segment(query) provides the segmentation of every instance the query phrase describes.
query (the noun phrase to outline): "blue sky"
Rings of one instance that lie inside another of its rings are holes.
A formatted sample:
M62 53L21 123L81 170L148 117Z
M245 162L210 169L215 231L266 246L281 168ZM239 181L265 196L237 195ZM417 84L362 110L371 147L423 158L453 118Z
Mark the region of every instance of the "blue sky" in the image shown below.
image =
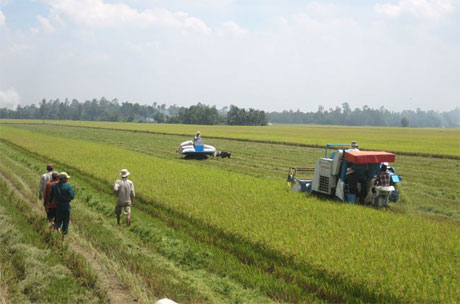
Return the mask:
M83 0L0 0L0 107L36 103L43 98L76 98L80 100L104 97L148 104L153 102L188 106L200 102L222 107L231 104L268 110L299 109L303 111L316 110L320 104L328 108L347 102L353 107L385 107L392 110L415 109L449 110L460 106L460 6L458 0L305 1L172 0L168 1L131 0L127 1Z

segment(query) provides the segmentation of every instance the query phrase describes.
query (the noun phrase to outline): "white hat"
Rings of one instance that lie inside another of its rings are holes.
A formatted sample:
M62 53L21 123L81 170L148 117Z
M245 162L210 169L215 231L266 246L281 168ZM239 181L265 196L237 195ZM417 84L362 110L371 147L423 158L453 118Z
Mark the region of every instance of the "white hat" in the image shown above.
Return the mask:
M200 134L200 131L197 131L197 134Z
M66 172L60 172L59 175L60 180L61 179L66 178L70 178L70 174L69 176Z
M121 177L124 177L122 178L129 176L130 174L130 172L126 169L122 169L120 172Z

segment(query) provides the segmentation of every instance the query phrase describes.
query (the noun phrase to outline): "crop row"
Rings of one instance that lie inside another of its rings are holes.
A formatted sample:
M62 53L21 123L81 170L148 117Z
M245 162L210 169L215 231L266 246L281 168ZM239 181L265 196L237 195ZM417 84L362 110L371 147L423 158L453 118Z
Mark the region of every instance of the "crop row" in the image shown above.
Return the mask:
M78 303L96 303L104 301L106 295L103 290L96 288L95 276L82 257L72 253L55 238L42 219L33 215L27 202L15 194L6 182L0 178L0 228L0 285L6 284L6 288L2 291L4 299L12 303Z
M180 164L105 145L39 135L23 130L1 126L1 137L6 140L33 152L57 160L105 182L112 183L121 167L130 169L140 197L146 201L160 204L186 216L200 221L227 234L239 237L278 253L280 257L290 257L299 265L304 265L305 269L316 269L317 273L332 277L331 284L363 294L363 288L372 294L368 299L398 299L408 301L451 301L460 299L460 276L458 272L460 247L458 226L444 223L438 223L414 217L393 214L342 204L328 203L294 194L286 194L284 186L274 180L262 179L221 170Z
M105 267L114 270L125 286L141 303L156 303L155 296L168 297L183 303L273 303L261 291L276 299L292 299L292 293L299 288L292 284L288 284L277 278L268 274L262 273L253 267L240 263L235 257L216 247L199 243L183 232L172 229L157 217L166 217L171 220L170 214L160 215L161 210L151 208L148 213L136 207L132 212L135 219L129 229L115 225L113 195L109 186L101 192L99 182L73 170L71 182L77 194L76 198L72 203L72 220L70 238L75 238L96 248L99 256L109 256L101 261L111 260ZM9 172L8 178L16 188L20 187L22 193L31 194L36 188L36 181L49 160L32 154L7 144L0 142L0 150L3 156L0 160L0 173ZM313 303L313 296L307 293L297 294L296 299ZM176 222L189 232L195 227L183 222ZM54 163L56 168L64 168L60 163ZM156 213L155 218L149 215L150 210Z
M367 149L374 149L421 155L426 155L460 157L458 146L460 139L460 130L456 129L403 128L387 127L369 127L329 126L307 125L276 125L260 127L232 126L213 126L191 125L122 123L112 122L61 121L60 121L48 120L45 124L51 124L111 129L139 131L157 133L187 135L191 136L200 129L204 137L225 138L239 140L297 144L321 147L328 143L349 143L354 140L358 141L361 146ZM39 120L2 120L1 123L43 123Z
M59 137L76 139L106 144L182 163L219 168L229 171L242 173L248 175L266 178L276 178L283 184L286 179L287 168L291 166L305 167L314 165L317 158L323 155L324 151L316 148L236 141L232 140L211 139L206 141L221 150L233 152L231 159L212 158L202 161L185 160L179 156L176 151L178 143L188 138L174 135L162 135L128 131L99 129L97 133L91 128L79 128L62 126L58 128L51 125L22 125L16 124L15 128L23 128L38 133ZM405 179L399 186L401 200L396 204L392 204L392 211L403 213L422 215L439 219L447 219L460 223L460 206L457 202L460 196L460 189L458 185L458 160L426 157L406 156L397 155L395 166L397 171Z

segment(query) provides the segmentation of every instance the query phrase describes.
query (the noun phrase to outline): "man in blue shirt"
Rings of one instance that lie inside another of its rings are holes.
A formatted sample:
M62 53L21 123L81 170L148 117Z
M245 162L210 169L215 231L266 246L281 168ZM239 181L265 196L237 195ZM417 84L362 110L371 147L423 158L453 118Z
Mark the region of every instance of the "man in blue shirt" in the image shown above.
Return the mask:
M74 198L74 191L71 185L67 183L67 179L71 177L65 172L61 172L59 175L59 183L55 184L51 187L51 191L49 201L55 199L56 206L56 210L55 229L62 233L62 238L63 240L68 231L68 229L70 218L70 212L71 208L70 203Z

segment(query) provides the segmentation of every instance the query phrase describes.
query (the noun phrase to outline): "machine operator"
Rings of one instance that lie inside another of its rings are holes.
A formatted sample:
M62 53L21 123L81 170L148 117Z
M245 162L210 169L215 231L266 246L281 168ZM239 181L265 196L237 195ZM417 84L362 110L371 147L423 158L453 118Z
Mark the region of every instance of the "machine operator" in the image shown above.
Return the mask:
M200 133L200 131L197 131L196 135L194 137L193 143L196 144L194 143L198 142L202 140Z
M365 198L367 194L367 180L365 176L365 173L359 170L356 170L351 167L347 169L345 181L348 184L350 193L355 194L357 202L362 204L365 202Z

